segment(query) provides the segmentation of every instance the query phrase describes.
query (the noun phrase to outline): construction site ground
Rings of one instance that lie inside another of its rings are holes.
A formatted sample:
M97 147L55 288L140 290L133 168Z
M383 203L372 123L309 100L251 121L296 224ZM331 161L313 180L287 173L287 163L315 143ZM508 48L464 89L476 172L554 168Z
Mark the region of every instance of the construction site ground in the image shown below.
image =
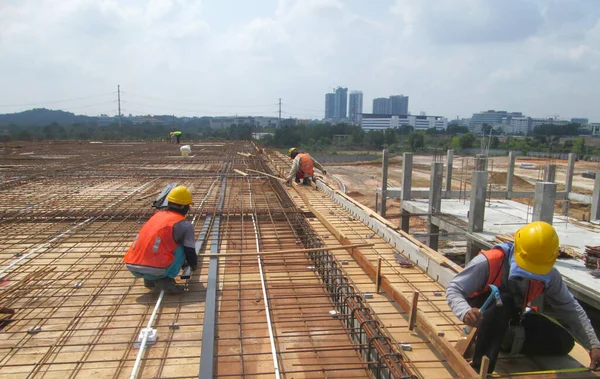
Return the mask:
M180 157L179 146L161 142L55 142L8 145L0 154L0 226L2 238L0 250L0 378L113 378L117 377L166 378L329 378L400 377L434 378L479 377L453 347L463 333L463 326L446 305L444 287L415 264L399 266L398 250L324 192L309 186L285 187L280 180L262 174L278 175L290 168L290 160L278 153L260 150L250 142L193 142L191 157ZM160 295L158 289L148 289L124 267L123 256L143 224L155 211L150 205L166 184L181 183L189 187L195 199L187 218L194 224L200 264L189 280L176 278L187 289L182 295ZM587 363L587 354L579 345L569 357L549 360L502 356L496 370L501 377L511 377L510 373L582 366ZM157 335L145 350L136 345L148 322ZM432 261L445 262L438 253L427 251ZM414 241L406 239L418 250L426 251ZM412 306L415 292L419 294L416 308ZM589 373L580 373L578 377L595 377ZM373 176L381 171L373 166Z

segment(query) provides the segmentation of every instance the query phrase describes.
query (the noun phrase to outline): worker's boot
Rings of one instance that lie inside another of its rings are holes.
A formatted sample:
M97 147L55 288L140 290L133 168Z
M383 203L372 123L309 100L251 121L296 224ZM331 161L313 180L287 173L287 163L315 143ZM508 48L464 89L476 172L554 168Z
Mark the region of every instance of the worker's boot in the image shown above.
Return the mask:
M151 289L155 288L155 281L147 279L144 279L144 286L149 289Z
M179 294L184 292L184 287L176 284L175 280L172 278L161 278L163 279L156 280L156 287L170 294Z

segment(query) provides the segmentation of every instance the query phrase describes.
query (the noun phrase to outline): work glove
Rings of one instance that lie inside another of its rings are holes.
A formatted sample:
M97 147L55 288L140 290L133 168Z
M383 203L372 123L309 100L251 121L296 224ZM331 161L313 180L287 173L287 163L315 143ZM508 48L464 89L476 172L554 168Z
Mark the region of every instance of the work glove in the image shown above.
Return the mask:
M325 170L322 171L323 175L327 176L325 175L327 175L327 171Z

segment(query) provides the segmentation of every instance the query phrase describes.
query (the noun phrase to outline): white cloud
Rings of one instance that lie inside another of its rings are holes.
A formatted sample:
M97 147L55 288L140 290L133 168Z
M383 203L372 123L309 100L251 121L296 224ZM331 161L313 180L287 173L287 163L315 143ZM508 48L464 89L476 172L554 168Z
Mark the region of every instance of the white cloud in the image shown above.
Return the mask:
M2 105L71 98L112 91L121 83L125 111L185 114L219 114L230 112L275 115L277 97L283 97L285 116L321 117L325 93L338 84L365 92L364 110L369 111L371 98L396 94L409 95L411 112L427 111L452 117L491 108L521 111L534 115L556 114L589 117L600 121L600 112L593 100L600 85L600 7L595 0L384 0L364 2L334 0L263 0L250 6L243 0L69 0L23 0L0 2L0 77L4 90L0 92L0 112L22 109ZM113 103L95 106L89 101L70 105L91 106L82 110L94 113L116 111ZM239 108L213 107L201 105L273 105ZM141 95L169 100L161 102L144 99Z

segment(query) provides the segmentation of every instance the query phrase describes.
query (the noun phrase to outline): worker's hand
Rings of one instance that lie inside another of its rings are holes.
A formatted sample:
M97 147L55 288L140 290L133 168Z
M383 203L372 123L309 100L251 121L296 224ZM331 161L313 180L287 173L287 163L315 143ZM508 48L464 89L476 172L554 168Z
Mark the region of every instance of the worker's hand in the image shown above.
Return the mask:
M481 313L479 309L477 308L471 308L465 315L463 321L466 325L473 327L477 327L478 324L481 318Z
M595 348L590 351L591 364L590 362L590 369L596 371L596 370L600 370L600 348Z

